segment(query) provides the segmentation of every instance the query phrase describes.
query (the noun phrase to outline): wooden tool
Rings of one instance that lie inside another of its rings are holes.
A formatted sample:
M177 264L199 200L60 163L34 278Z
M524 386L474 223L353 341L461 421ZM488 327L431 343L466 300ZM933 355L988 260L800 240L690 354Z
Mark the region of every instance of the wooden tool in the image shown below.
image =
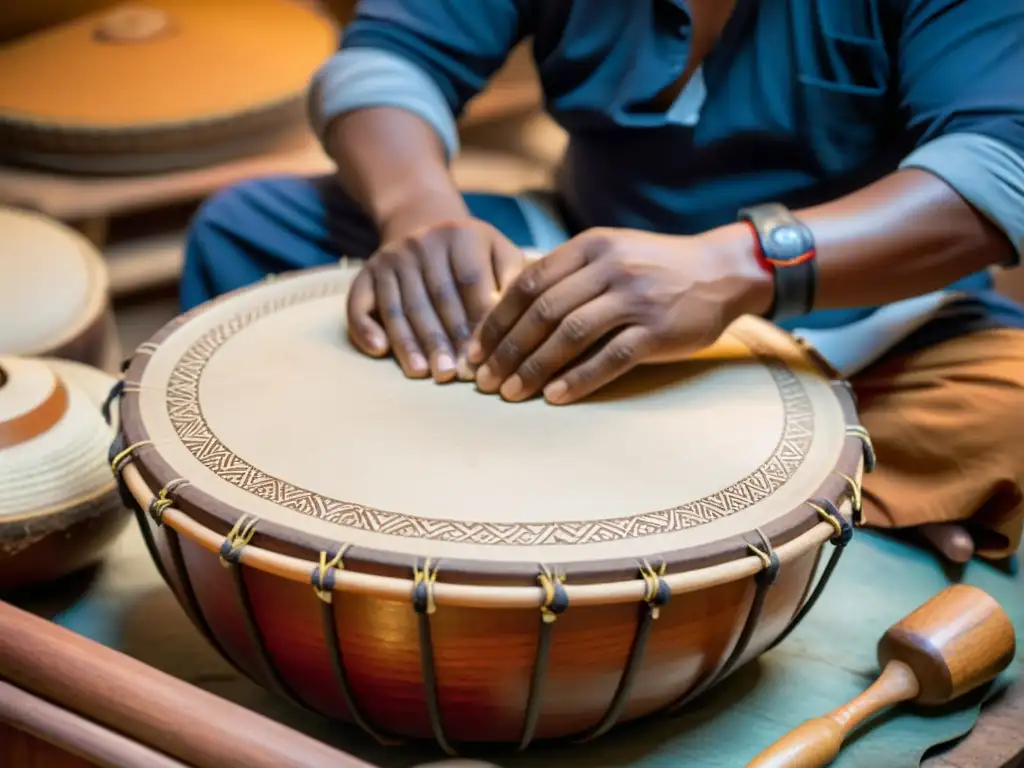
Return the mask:
M954 585L944 590L888 630L879 643L878 656L882 672L874 684L853 700L825 716L805 722L761 753L746 768L820 768L835 760L845 739L853 729L884 708L906 701L932 706L944 704L991 681L1009 665L1015 655L1015 633L1009 618L996 601L982 590L966 585Z

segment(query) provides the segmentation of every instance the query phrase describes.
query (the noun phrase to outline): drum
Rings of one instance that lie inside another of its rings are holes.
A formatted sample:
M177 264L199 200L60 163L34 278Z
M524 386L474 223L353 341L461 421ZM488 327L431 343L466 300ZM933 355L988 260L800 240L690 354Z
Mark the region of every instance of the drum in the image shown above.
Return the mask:
M331 20L306 5L285 0L247 0L242 24L237 4L186 0L152 0L143 4L103 8L13 41L0 50L0 154L5 162L80 173L125 174L166 171L199 166L249 154L280 138L282 131L301 128L305 122L304 98L312 74L337 47L337 32Z
M618 723L660 711L677 711L726 675L781 640L817 599L859 516L862 471L874 460L849 390L787 334L755 318L739 320L713 347L682 364L641 369L581 404L555 408L540 400L512 405L460 382L444 386L404 378L392 361L363 357L348 343L342 307L354 270L340 265L283 277L222 297L172 321L134 355L121 385L122 433L111 450L112 468L135 503L151 552L171 589L210 642L248 675L304 706L359 725L382 741L432 737L449 751L462 742L529 742L559 737L594 738ZM822 579L814 580L823 551L829 552Z
M129 520L106 463L107 447L114 430L101 417L100 408L114 380L106 374L75 362L0 356L0 591L8 591L59 578L99 562L105 549Z
M110 304L107 269L102 257L85 237L68 227L40 214L0 206L0 354L27 356L49 356L73 360L114 373L121 361L121 350Z

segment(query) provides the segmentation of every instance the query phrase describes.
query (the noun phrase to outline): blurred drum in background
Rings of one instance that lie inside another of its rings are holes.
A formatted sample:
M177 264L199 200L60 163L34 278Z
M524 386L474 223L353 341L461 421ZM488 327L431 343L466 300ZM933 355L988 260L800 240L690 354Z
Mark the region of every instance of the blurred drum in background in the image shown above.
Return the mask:
M101 405L114 380L109 375L77 362L0 356L0 593L51 581L99 562L105 549L123 529L128 518L110 474L106 453L114 432L101 415Z
M251 154L281 140L282 135L305 126L305 96L312 74L337 48L338 31L329 17L306 4L280 0L248 0L243 4L181 0L152 0L146 3L103 7L13 40L0 49L0 159L8 163L76 173L115 174L149 173L196 167Z
M32 0L32 2L4 2L3 12L0 16L0 44L51 26L68 21L83 14L102 8L110 7L117 4L121 0Z
M0 206L0 355L46 356L76 361L111 372L116 371L121 359L121 350L111 308L106 265L101 255L85 237L69 227L37 213Z

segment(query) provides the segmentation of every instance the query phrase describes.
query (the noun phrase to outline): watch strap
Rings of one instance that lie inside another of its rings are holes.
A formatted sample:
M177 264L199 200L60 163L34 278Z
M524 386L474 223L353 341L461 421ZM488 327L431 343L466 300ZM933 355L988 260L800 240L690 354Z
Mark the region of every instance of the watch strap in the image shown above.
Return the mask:
M758 258L771 269L774 275L774 294L772 307L767 317L776 322L808 314L814 307L817 277L815 245L813 235L807 226L801 222L783 205L776 203L768 203L740 209L739 218L751 225L759 251Z

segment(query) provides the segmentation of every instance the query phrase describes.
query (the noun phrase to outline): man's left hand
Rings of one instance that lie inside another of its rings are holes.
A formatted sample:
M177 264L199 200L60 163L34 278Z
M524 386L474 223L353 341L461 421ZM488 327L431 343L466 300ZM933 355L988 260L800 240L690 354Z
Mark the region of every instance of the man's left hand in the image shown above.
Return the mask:
M711 344L739 315L764 312L771 303L771 276L753 257L750 232L736 224L702 236L671 236L624 229L590 229L525 268L475 331L469 350L469 362L478 366L476 383L483 392L498 392L509 401L522 401L542 392L551 404L570 404L590 394L641 364L679 361Z

